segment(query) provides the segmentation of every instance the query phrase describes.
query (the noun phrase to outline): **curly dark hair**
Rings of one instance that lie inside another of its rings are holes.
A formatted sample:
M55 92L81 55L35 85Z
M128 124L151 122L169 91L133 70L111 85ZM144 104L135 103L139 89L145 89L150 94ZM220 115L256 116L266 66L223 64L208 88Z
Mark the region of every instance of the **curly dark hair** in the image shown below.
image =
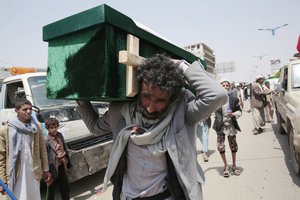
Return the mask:
M56 118L52 117L48 118L47 118L45 122L46 128L47 129L51 128L49 127L51 126L55 126L59 127L59 122Z
M143 82L153 87L158 87L162 90L166 92L170 96L170 100L173 101L180 95L181 91L185 84L185 79L184 74L182 69L178 67L178 64L174 63L171 58L161 54L157 54L152 57L148 58L137 68L136 75L136 83L140 92L141 83Z

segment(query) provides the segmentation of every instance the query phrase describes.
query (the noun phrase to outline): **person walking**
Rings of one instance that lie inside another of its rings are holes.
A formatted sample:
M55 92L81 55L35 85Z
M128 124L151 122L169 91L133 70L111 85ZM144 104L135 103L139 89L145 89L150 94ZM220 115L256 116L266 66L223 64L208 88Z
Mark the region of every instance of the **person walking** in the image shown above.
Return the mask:
M103 189L106 190L109 179L113 185L113 199L130 199L134 200L141 199L170 200L176 199L199 200L203 199L202 188L204 181L204 174L197 160L195 136L195 128L198 122L206 118L216 109L226 103L227 95L225 90L212 78L207 73L199 61L195 61L191 65L184 60L178 61L161 54L157 54L147 59L137 67L135 80L138 88L138 93L132 101L124 102L112 102L108 111L100 117L95 111L89 101L78 101L77 110L90 131L95 134L113 133L114 143L105 175ZM186 80L195 91L196 96L189 90L184 88Z
M240 170L236 164L236 154L238 150L238 146L236 138L237 131L241 131L239 126L237 120L241 115L241 110L238 97L230 91L230 81L226 79L222 79L221 84L228 92L228 98L227 103L215 111L215 120L212 128L216 131L217 135L217 147L221 157L224 164L223 177L228 178L230 175L230 169L237 176L241 174ZM228 142L231 151L232 159L232 166L233 167L229 168L225 152L225 139L227 135Z
M249 113L251 112L251 93L252 83L247 83L249 84L245 84L244 87L244 100L243 98L244 104L244 110Z
M58 132L59 122L56 118L51 118L46 119L45 123L48 134L45 139L46 146L47 150L49 163L49 167L50 171L54 178L53 183L49 187L49 196L47 200L54 200L55 193L55 189L58 184L62 200L69 200L70 189L67 176L67 172L71 165L69 156L67 151L67 147L64 140L62 133Z
M253 134L255 135L259 134L263 132L263 128L261 127L265 126L265 112L264 108L265 106L264 101L266 101L266 95L270 93L265 91L264 91L262 87L262 84L264 80L264 77L260 76L258 76L256 77L256 81L253 85L252 83L251 101L252 113L254 125Z
M40 181L43 177L46 183L50 182L52 178L49 171L47 153L40 125L32 117L32 103L26 99L18 99L15 104L15 111L17 116L8 120L7 125L5 125L0 128L1 141L0 152L1 156L0 163L1 169L2 167L6 170L2 170L0 179L5 181L9 188L18 200L37 200L41 199L40 190Z
M243 111L244 107L244 94L243 87L242 83L237 83L237 87L236 85L237 91L237 95L239 100L240 106Z

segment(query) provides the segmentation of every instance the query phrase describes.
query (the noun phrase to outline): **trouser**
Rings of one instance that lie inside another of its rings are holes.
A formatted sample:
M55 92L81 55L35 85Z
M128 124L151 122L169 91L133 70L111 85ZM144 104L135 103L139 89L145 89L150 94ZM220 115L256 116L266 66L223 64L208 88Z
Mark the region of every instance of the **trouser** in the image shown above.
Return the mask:
M265 114L264 107L260 107L260 108L253 107L253 113L252 111L253 116L254 128L257 129L261 128L261 127L265 126Z
M225 153L225 139L226 135L225 134L221 132L217 132L217 148L220 154ZM236 141L236 135L229 135L227 136L229 145L231 151L235 153L236 152L238 151L238 145Z
M57 184L59 187L60 192L62 200L68 200L70 199L69 195L70 193L70 189L67 177L64 166L62 163L59 167L58 165L58 174L57 179L56 177L54 181L49 187L49 196L48 200L54 200L55 198L55 190Z
M244 108L242 110L248 111L251 110L250 99L246 99L242 102L244 102Z
M273 108L271 103L269 101L267 105L265 108L266 121L268 122L272 120L273 120L273 116L274 108Z
M198 136L202 144L202 151L207 153L208 151L208 139L209 129L206 123L205 123L201 121L201 122L198 123L197 128Z

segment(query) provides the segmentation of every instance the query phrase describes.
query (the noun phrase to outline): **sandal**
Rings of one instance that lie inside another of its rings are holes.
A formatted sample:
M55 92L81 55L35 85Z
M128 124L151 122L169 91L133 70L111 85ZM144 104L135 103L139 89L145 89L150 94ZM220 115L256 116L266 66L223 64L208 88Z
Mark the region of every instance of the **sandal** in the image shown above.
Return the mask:
M235 175L238 176L242 173L241 172L237 167L232 167L232 170Z
M225 169L224 169L223 173L223 177L228 178L230 175L228 168L227 168Z

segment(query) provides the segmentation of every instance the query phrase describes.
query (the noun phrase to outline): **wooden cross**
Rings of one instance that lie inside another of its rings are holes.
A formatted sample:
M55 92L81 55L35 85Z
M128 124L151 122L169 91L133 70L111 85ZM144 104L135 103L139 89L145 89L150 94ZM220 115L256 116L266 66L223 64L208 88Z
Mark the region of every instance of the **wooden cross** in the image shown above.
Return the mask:
M137 87L135 81L136 70L137 66L141 64L145 58L139 56L139 38L136 37L130 34L127 34L127 51L119 51L119 63L127 65L126 66L126 96L128 97L132 97L136 95L137 93Z

